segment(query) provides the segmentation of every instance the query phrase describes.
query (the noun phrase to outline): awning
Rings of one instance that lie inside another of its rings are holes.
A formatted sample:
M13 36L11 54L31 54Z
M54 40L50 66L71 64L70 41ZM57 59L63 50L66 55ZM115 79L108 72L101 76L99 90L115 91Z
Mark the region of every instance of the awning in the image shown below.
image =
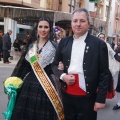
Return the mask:
M34 19L39 18L43 16L45 17L49 17L51 20L55 22L63 20L71 20L71 15L70 13L66 13L57 11L48 10L40 9L28 8L22 7L6 6L0 6L0 17L9 17L16 20L16 19L21 18L25 18L25 17Z
M72 13L71 15L71 13L56 11L50 10L38 9L30 8L20 7L10 6L6 6L0 5L0 17L9 17L15 20L19 20L20 19L24 20L25 18L29 23L29 21L32 22L30 21L34 22L40 18L40 17L45 16L43 17L48 17L54 22L56 22L64 20L69 20L70 22L71 18ZM102 27L104 28L105 26L105 21L95 18L91 18L91 25L92 25L97 28Z
M56 11L55 13L54 11L54 20L55 22L65 20L71 20L71 15L73 14L69 13L61 12Z
M100 19L96 18L93 18L92 16L91 21L91 25L92 25L97 28L102 27L103 27L104 29L105 25L106 22Z

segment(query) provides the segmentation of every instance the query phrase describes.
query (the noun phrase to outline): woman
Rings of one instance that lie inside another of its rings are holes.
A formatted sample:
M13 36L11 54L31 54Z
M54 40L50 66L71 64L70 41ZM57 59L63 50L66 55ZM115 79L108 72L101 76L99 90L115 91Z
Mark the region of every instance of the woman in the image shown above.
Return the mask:
M99 32L98 37L106 43L108 49L108 53L109 65L109 69L112 74L112 76L114 76L113 69L113 62L115 61L114 57L115 53L111 47L109 43L108 44L105 38L105 34L104 33L100 33Z
M120 109L120 69L118 69L118 75L117 80L118 78L116 85L116 92L117 102L115 106L114 105L113 110L117 110ZM116 60L120 63L120 43L119 42L115 50L115 52L116 52L114 57L115 57ZM120 64L119 64L118 66L120 66Z
M35 40L34 34L37 33L34 31L27 46L28 48L27 52L24 52L15 69L12 74L12 76L16 76L21 77L24 81L23 85L19 93L13 113L11 120L56 120L56 112L59 119L59 120L63 120L63 117L59 116L59 114L55 106L55 101L54 95L56 95L58 98L58 102L60 102L60 100L55 91L54 87L55 85L54 81L51 76L53 73L51 69L51 64L53 61L53 57L54 59L56 48L55 50L55 45L52 40L52 24L49 18L41 18L38 23L37 27L37 31L38 39L36 42L32 42ZM56 94L53 95L52 94L53 99L49 94L50 91L52 91ZM47 82L50 82L52 87L50 87L46 86ZM43 74L43 78L41 78L42 76ZM47 79L48 81L45 80Z
M109 81L108 90L107 97L105 97L109 99L110 97L110 99L114 97L115 93L114 95L113 81L113 77L114 75L113 66L115 65L112 65L116 62L114 58L115 53L109 44L109 43L106 42L106 41L105 38L105 34L103 33L99 33L98 36L100 39L104 41L104 43L105 41L108 49L108 54L109 66L109 70L110 70L109 74L110 72L109 77Z

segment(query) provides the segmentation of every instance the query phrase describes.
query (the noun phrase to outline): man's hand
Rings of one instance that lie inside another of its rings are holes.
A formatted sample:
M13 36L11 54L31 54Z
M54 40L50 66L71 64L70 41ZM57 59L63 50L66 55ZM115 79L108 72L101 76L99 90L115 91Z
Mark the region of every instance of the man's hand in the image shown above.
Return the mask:
M64 75L63 77L64 83L65 81L67 85L73 85L75 82L75 76L71 74L67 74L69 75Z
M60 60L58 67L59 70L64 70L64 66L62 62Z
M96 111L96 112L100 109L105 107L105 104L101 103L97 103L97 101L94 106L94 111Z

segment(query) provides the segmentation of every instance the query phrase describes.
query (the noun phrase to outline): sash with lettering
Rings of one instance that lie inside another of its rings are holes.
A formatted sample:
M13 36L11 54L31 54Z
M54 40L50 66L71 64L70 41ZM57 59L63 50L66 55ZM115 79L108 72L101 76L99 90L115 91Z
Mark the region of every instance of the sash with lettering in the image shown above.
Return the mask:
M37 54L36 56L36 51L33 46L33 49L29 52L32 52L32 54L29 54L30 62L30 63L35 74L37 78L44 90L52 104L56 112L59 119L60 120L64 120L64 116L63 107L62 103L58 95L58 94L55 89L49 78L42 67L41 66L38 61Z

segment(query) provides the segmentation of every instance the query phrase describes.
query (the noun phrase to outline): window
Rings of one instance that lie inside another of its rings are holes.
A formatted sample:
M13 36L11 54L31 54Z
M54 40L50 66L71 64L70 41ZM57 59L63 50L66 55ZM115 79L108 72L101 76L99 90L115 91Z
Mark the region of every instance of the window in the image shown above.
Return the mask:
M108 6L106 4L106 10L105 15L107 18L108 10Z
M70 13L74 11L75 3L75 1L73 0L68 0L69 11Z
M62 0L59 0L59 6L58 10L61 11L62 11Z
M117 15L119 12L119 6L118 4L117 11Z

